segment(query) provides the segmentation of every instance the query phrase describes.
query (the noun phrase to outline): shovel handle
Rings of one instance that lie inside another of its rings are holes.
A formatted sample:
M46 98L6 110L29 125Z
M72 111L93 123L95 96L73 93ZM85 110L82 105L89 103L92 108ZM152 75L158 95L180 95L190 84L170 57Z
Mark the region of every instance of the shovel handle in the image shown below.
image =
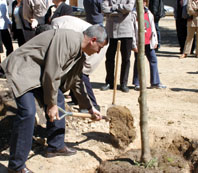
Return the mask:
M94 118L94 116L92 114L88 113L83 113L71 112L67 112L61 108L59 107L58 106L59 111L62 111L60 112L65 113L59 118L62 119L66 116L70 116L82 118ZM106 121L110 121L109 120L106 116L102 116L102 119L105 119Z
M118 66L120 54L120 48L121 44L120 39L117 44L116 60L115 65L115 69L114 82L113 97L112 104L115 105L116 92L117 88L117 80Z

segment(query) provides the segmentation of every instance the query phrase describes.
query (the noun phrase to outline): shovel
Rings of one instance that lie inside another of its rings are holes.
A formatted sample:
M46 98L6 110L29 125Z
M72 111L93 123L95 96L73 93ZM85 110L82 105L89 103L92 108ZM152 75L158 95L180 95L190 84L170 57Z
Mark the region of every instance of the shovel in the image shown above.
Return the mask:
M68 112L63 109L60 107L58 107L59 111L63 113L63 114L60 118L60 120L64 118L66 117L64 116L69 116L83 118L88 118L93 119L94 117L95 116L89 113L82 113L72 112ZM102 120L103 119L107 121L109 121L109 120L106 116L102 116Z

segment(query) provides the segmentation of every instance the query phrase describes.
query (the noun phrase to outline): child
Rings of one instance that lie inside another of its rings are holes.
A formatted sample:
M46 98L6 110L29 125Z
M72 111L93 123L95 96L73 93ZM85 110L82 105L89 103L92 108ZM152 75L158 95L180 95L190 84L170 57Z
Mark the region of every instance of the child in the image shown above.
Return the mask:
M154 22L154 18L152 14L146 6L147 2L146 0L143 0L144 7L144 11L145 29L145 54L149 62L150 68L150 78L151 88L155 88L159 89L166 88L166 86L161 84L158 71L157 59L156 54L154 49L157 48L158 43L157 38L157 36ZM132 18L134 29L133 42L132 46L135 53L134 71L133 78L133 83L135 86L135 90L139 90L140 89L138 76L137 61L138 54L137 41L138 32L137 25L137 13L135 8L132 12Z

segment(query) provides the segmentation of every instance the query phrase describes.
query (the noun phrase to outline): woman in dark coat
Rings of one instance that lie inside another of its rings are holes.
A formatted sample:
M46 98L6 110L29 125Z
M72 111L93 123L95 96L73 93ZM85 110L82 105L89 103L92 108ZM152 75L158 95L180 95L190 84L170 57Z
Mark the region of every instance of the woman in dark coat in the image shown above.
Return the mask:
M19 46L23 45L26 42L35 36L35 30L33 30L30 23L23 18L23 4L22 0L14 0L12 4L12 25L13 39L17 39L18 43Z
M65 15L71 15L73 11L72 7L69 5L65 4L65 0L53 0L53 2L55 5L50 6L45 16L45 23L47 24L51 24L51 22L54 18L59 17Z

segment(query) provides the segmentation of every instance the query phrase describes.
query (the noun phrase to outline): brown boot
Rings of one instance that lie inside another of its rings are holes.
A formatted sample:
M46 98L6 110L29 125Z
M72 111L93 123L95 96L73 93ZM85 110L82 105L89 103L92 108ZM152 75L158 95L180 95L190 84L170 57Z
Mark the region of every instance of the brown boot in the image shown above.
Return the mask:
M178 58L182 59L187 57L187 54L183 54Z

